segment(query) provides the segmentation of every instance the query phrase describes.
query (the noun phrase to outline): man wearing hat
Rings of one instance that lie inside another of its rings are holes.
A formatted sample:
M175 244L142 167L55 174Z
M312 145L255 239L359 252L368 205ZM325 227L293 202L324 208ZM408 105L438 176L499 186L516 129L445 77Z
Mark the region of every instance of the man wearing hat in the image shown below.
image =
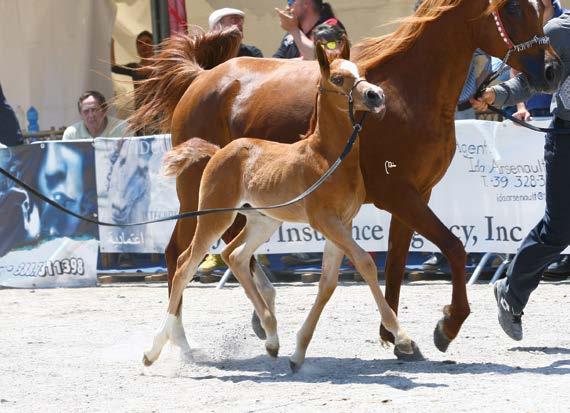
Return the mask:
M245 13L239 9L231 8L221 8L223 9L218 9L211 13L209 17L209 24L210 30L215 31L222 30L230 27L235 26L239 29L243 37L243 26L245 17ZM262 58L263 56L262 52L257 47L250 45L246 45L242 43L237 56L239 57L244 56L257 57Z

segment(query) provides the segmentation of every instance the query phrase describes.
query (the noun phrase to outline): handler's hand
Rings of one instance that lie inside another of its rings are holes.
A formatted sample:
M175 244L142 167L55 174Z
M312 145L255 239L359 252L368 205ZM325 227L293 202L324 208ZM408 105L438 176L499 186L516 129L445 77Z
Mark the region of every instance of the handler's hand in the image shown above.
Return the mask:
M282 29L288 32L291 32L299 28L299 23L297 18L292 11L288 9L284 10L278 9L280 8L275 8L276 11L280 19L280 25Z
M470 101L472 107L478 111L487 111L489 105L494 103L496 96L494 90L491 88L486 88L481 97L478 99L471 98Z
M532 120L532 117L530 113L525 109L520 109L516 111L512 116L520 120L524 121L528 121Z

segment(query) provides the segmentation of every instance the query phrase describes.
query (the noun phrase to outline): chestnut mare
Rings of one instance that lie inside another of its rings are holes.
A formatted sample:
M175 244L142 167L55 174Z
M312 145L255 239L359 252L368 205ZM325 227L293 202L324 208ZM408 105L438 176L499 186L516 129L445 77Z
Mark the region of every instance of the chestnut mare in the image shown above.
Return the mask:
M279 204L300 194L315 182L335 163L354 127L351 123L353 113L348 101L353 102L354 109L382 114L385 110L383 91L360 76L356 65L347 60L349 56L348 41L344 41L340 58L328 57L322 44L315 45L320 66L321 78L315 111L316 117L315 130L304 139L291 145L250 138L237 139L222 148L195 137L177 146L166 155L164 163L167 174L178 176L190 165L200 159L212 156L204 170L200 184L199 209L226 207L239 207L246 204L256 207ZM414 358L414 345L400 325L395 314L386 301L378 285L375 262L351 237L352 222L365 198L365 188L359 164L359 147L358 141L331 177L301 202L275 209L242 212L247 218L246 226L224 249L222 256L252 302L267 335L266 350L273 357L278 356L279 344L274 307L267 304L255 286L250 269L250 262L254 252L274 233L283 221L304 222L323 233L326 238L323 269L315 302L297 336L296 350L289 361L294 372L301 367L320 315L335 289L338 279L338 269L345 253L350 258L370 287L384 325L396 338L395 353ZM236 211L198 217L196 231L189 247L180 255L173 281L166 318L155 337L152 349L144 353L144 363L149 366L157 359L165 343L170 340L185 351L189 349L181 322L181 299L185 288L212 244L217 241L233 223L237 215Z
M445 351L470 313L465 282L466 253L463 245L428 207L431 190L444 175L455 152L454 112L474 50L478 47L488 54L502 58L512 49L508 64L527 75L535 89L551 89L560 76L560 61L549 46L543 44L542 1L533 0L425 0L414 16L407 17L393 34L377 38L365 39L353 48L353 57L370 82L381 86L389 103L383 120L371 118L362 132L361 165L366 191L366 201L392 213L386 269L386 300L396 312L408 249L414 230L432 241L449 260L452 274L452 297L434 331L434 342L439 350ZM132 120L136 126L161 115L164 128L171 128L173 147L192 137L199 136L223 147L236 137L250 136L294 142L309 126L319 74L318 66L313 62L244 58L232 59L209 70L203 70L191 56L182 60L181 55L189 56L191 52L164 51L166 58L154 67L155 78L146 85L148 91L159 90L155 95L149 94L143 106ZM197 210L198 190L205 160L188 167L176 180L181 211ZM196 227L196 219L178 220L166 252L170 280L173 276L178 257L189 245ZM394 340L390 333L382 327L380 333L383 339ZM258 283L269 292L269 286L260 273ZM386 174L384 166L387 161L397 165ZM172 59L168 59L168 53L179 53ZM180 40L174 46L184 46Z

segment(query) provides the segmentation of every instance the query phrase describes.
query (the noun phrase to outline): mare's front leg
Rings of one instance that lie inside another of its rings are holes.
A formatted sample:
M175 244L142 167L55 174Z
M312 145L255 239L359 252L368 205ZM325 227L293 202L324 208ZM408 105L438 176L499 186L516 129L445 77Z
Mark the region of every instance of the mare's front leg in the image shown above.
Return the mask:
M434 331L434 343L440 351L445 352L451 342L457 335L463 323L470 313L470 309L467 297L465 274L466 254L463 244L438 218L428 206L423 196L412 186L401 182L397 189L397 195L388 200L384 200L383 207L405 225L425 237L437 246L449 261L452 274L452 297L451 304L443 307L444 317L438 322Z
M344 254L341 249L336 246L327 239L325 245L323 256L322 269L322 274L319 280L318 293L314 303L301 328L297 334L296 346L294 354L290 358L290 365L293 372L297 372L301 367L304 362L307 349L321 314L326 304L332 295L337 285L338 279L338 273Z

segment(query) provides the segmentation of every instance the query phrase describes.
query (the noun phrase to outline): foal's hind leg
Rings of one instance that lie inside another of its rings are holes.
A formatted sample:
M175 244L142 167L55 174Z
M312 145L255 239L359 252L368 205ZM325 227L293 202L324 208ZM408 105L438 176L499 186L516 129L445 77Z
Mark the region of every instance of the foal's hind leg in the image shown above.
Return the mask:
M272 218L256 213L248 213L246 226L230 243L222 253L222 257L229 266L236 277L244 289L247 296L254 306L255 311L260 319L261 325L266 333L266 351L273 357L277 356L279 348L279 342L277 332L277 323L273 310L257 289L251 274L250 265L252 255L275 231L281 222Z
M194 238L190 245L178 258L176 271L173 278L167 314L154 339L152 348L144 353L143 361L146 366L151 365L159 356L165 344L170 340L185 352L190 351L187 343L181 321L181 305L184 289L195 273L199 265L211 246L222 234L233 221L235 217L235 213L220 214L200 217Z
M275 314L275 300L276 292L275 288L267 276L260 264L253 257L250 263L250 269L252 273L256 288L262 296L273 314ZM251 324L254 331L258 338L265 340L266 338L266 333L262 326L257 314L254 309L252 316Z
M319 281L319 288L317 296L314 303L301 328L297 334L297 338L295 352L290 358L290 363L291 369L295 372L299 370L305 359L306 352L321 314L325 306L334 292L338 281L338 273L344 252L327 239L324 249L322 267L322 274Z

